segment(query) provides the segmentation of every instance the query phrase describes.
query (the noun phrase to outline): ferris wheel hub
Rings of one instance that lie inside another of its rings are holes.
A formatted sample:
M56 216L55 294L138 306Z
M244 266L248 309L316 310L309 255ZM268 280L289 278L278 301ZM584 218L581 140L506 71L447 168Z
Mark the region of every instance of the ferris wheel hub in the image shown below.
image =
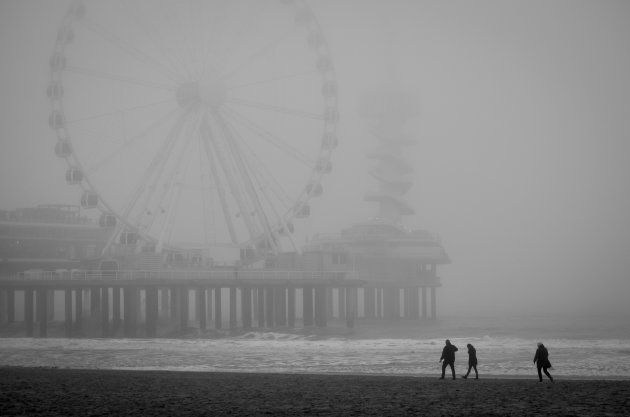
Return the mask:
M227 100L227 90L225 84L219 80L212 80L210 81L192 81L181 84L177 90L176 94L177 100L179 105L190 110L196 110L203 107L218 108Z

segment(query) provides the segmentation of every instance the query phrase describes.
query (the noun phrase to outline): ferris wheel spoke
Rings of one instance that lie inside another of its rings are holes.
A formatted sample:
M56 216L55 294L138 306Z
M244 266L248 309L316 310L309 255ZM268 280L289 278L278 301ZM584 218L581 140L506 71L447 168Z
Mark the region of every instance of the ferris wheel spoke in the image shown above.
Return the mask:
M116 81L127 84L132 84L168 91L176 91L175 87L149 82L145 80L121 76L91 69L72 66L68 66L66 69L67 72L84 75L107 80Z
M130 113L137 110L146 109L153 107L159 106L165 104L175 102L172 98L171 99L131 107L118 109L114 111L103 113L98 114L85 117L78 119L72 119L67 121L68 125L77 124L82 122L105 118L117 115L123 114Z
M173 73L171 69L164 65L163 63L149 55L142 50L131 45L126 41L121 39L117 36L95 22L87 19L82 21L84 26L89 30L98 35L120 50L125 52L129 56L141 63L148 64L153 68L157 67L161 69L163 75L175 82L182 78L177 73Z
M209 223L210 211L208 201L208 191L209 185L206 179L210 176L205 172L203 172L203 167L208 166L204 162L205 150L203 146L203 141L201 137L201 133L200 131L198 145L199 147L197 152L199 159L199 167L201 168L199 174L199 182L201 186L201 201L202 209L201 209L203 225L203 243L206 244L209 242Z
M202 42L201 49L201 61L199 78L202 79L210 72L215 73L218 71L217 63L222 62L219 58L220 53L217 49L217 44L208 42L208 39L216 40L217 39L221 39L222 34L218 33L218 27L225 23L225 14L226 8L231 2L231 0L226 0L212 13L210 13L212 19L210 20L205 28L211 32L207 33L206 36L199 36ZM202 2L202 5L207 5L207 2Z
M173 205L179 202L178 196L173 202L174 195L180 195L182 187L181 172L182 162L187 149L191 141L189 134L184 134L182 139L182 134L174 134L175 139L171 144L166 157L162 159L156 170L149 188L150 192L145 201L143 209L140 213L143 217L148 219L143 224L141 219L137 220L149 231L157 221L157 217L161 214L165 214L165 219L162 223L161 231L159 235L158 242L160 252L165 238L169 233L170 223L172 220L173 210L177 207ZM172 155L176 162L167 173L166 165ZM174 149L178 141L183 141L178 151ZM154 196L157 191L159 195L154 200ZM185 131L183 124L181 132Z
M217 161L216 154L212 149L212 144L213 140L212 133L208 124L207 118L204 117L200 126L200 139L207 158L208 165L210 169L212 177L211 178L215 185L216 186L222 211L226 222L232 243L237 244L238 240L235 230L234 224L231 213L228 207L226 192L222 182L219 177L218 167L220 162Z
M255 39L255 29L260 27L261 22L266 21L261 16L264 9L259 9L252 13L248 14L245 18L239 20L239 25L229 29L236 29L235 33L229 38L234 40L233 41L225 42L222 49L218 51L215 56L215 60L218 62L228 62L230 57L234 56L241 51L247 39ZM253 4L261 4L264 2L256 2ZM233 8L230 12L234 12Z
M213 130L208 119L208 115L205 114L202 120L202 130L204 139L212 150L212 154L216 157L231 194L234 198L242 220L250 236L256 236L258 233L255 225L251 217L251 209L245 198L245 194L238 179L240 178L236 173L230 157L230 153L226 146L225 140L219 140L218 136ZM222 194L222 203L226 219L231 223L231 214L228 210L226 194ZM220 178L217 171L213 171L215 181L220 189L224 189L220 182Z
M230 190L231 195L235 198L239 211L239 215L245 224L250 237L253 238L260 234L255 217L255 212L247 190L247 185L244 177L233 149L232 138L226 135L225 129L219 126L215 133L212 137L215 139L213 143L215 151L220 159L223 173ZM213 121L217 124L216 114L211 114Z
M128 199L128 201L121 214L123 219L128 219L144 195L143 201L140 205L141 209L136 218L129 227L137 228L147 207L157 188L155 185L158 177L156 175L164 165L169 154L176 143L180 132L186 120L186 114L180 113L179 117L175 122L156 153L153 157L143 176L142 176Z
M261 80L249 82L247 83L229 86L225 89L228 91L238 90L239 89L256 85L260 85L272 83L280 81L283 81L300 77L307 76L319 73L315 70L310 70L293 74Z
M201 58L199 52L200 48L196 44L200 39L199 32L195 21L196 13L192 11L193 6L191 1L187 1L187 13L189 24L185 25L182 25L188 37L189 41L184 43L189 46L188 51L193 70L192 69L192 74L195 79L199 79L201 72Z
M236 98L232 98L228 100L227 99L227 103L232 104L248 107L275 113L280 113L293 115L298 116L304 118L318 120L324 120L324 116L321 114L311 113L296 109L262 103L254 102L246 100Z
M163 187L164 193L169 195L166 213L166 218L162 226L156 246L156 251L161 252L164 243L170 241L175 217L181 201L180 197L183 190L188 164L182 168L186 153L194 135L188 134L183 145L180 150L170 174L167 178L166 184L170 186Z
M268 190L274 193L278 200L283 202L289 200L288 195L279 182L274 176L266 165L262 163L255 153L248 145L247 141L243 140L240 136L238 142L242 144L241 148L249 151L249 157L243 153L243 157L249 170L252 172L251 178L255 181L257 185L256 189L260 190L263 196L266 196L266 191ZM226 117L225 119L233 131L237 131L233 123L230 123L230 118Z
M155 132L162 126L169 122L174 117L176 110L171 112L163 118L158 118L155 122L148 126L141 132L128 138L126 141L106 155L101 159L92 165L86 168L86 172L88 176L95 174L111 162L117 161L119 157L139 140L147 137L150 133Z
M163 36L160 34L159 30L147 24L144 18L138 15L138 12L130 7L128 0L120 0L120 3L127 12L126 15L133 18L132 24L134 24L144 33L151 43L156 49L165 59L164 67L168 69L170 74L175 74L174 79L178 79L181 77L176 74L187 74L190 72L183 64L184 61L181 57L176 49L168 47Z
M192 25L192 22L183 22L181 14L176 10L165 10L165 12L168 16L167 22L169 22L173 28L172 34L179 35L178 39L181 39L180 47L168 48L168 50L173 57L180 65L183 68L187 78L196 77L195 73L194 54L191 50L192 44L192 39L185 35L190 35L189 31ZM164 44L169 43L164 40L163 41Z
M315 161L305 155L297 149L288 144L288 143L259 125L247 117L235 110L226 108L224 112L226 115L233 119L239 124L247 128L257 136L261 138L280 150L291 156L293 158L308 167L312 167L315 166Z
M267 193L262 192L262 195L267 201L268 206L270 207L274 214L278 225L280 226L282 230L288 231L289 227L285 218L279 211L274 202ZM291 233L286 233L293 248L297 252L299 252L299 249L294 240L291 236ZM285 213L289 212L290 208L289 206L280 207ZM264 185L259 183L259 188L264 190ZM254 177L259 179L263 177Z
M199 20L200 10L194 10L193 6L193 2L189 0L188 2L187 13L190 24L186 25L183 25L190 40L187 44L189 45L189 54L193 69L193 76L197 79L203 78L205 71L204 66L207 63L206 58L208 56L206 52L206 36L204 36L201 25L199 25ZM201 8L203 8L203 1L201 4Z
M291 35L295 33L295 28L292 28L284 33L280 36L267 44L252 54L246 59L239 64L234 67L221 75L220 79L225 80L229 79L244 69L253 64L257 61L271 53L275 47L285 40L290 38Z
M243 157L245 160L248 168L252 173L251 177L256 184L256 189L260 191L261 195L267 199L269 205L273 208L275 213L276 205L269 199L268 192L269 191L273 193L280 203L280 205L284 205L287 210L291 203L284 203L290 200L286 192L281 185L280 181L273 175L266 165L262 163L255 153L248 145L247 141L243 140L241 136L239 143L241 143L243 148L248 150L250 157L243 153ZM236 132L236 130L232 122L231 125L231 129ZM230 119L226 117L226 122L229 123Z
M253 170L258 174L254 176L259 188L264 195L267 195L266 191L273 193L280 205L282 205L287 211L291 203L289 195L282 186L280 181L271 173L267 166L261 163L257 164L254 162L250 162L250 166L254 166Z
M137 25L144 33L158 51L164 56L167 66L173 70L176 74L185 74L190 75L192 69L188 67L184 64L188 61L179 53L179 49L171 47L167 39L165 39L159 29L147 23L146 20L139 16L137 11L132 9L129 6L127 0L120 0L121 3L125 5L131 17L133 17L134 21Z
M266 165L262 163L253 150L248 148L246 141L242 141L243 145L249 152L250 156L244 155L248 167L252 173L252 177L257 184L257 188L265 196L268 190L273 193L281 204L286 204L287 208L290 203L284 203L290 200L289 195L282 186L280 181L274 176Z
M214 111L213 115L217 124L227 139L227 143L232 157L236 164L239 173L245 187L245 192L249 197L249 201L252 203L257 214L256 219L263 229L268 237L269 242L276 250L276 244L272 238L274 234L271 227L267 214L263 208L260 198L253 184L251 175L244 162L241 149L239 149L235 131L231 129L229 124L220 113Z

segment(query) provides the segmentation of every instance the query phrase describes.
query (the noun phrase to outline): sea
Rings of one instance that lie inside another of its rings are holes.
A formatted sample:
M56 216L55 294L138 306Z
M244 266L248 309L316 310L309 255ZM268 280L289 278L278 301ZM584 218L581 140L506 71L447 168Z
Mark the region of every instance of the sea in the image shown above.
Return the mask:
M326 329L281 331L218 332L193 334L183 338L158 338L154 339L40 338L0 337L0 366L215 372L245 372L438 376L441 372L440 355L446 339L458 347L455 366L458 375L467 371L467 343L476 347L480 377L537 377L533 359L538 341L544 343L548 350L554 376L576 379L630 379L630 321L623 317L537 316L533 315L516 317L502 315L497 317L442 317L434 321L356 322L354 329L346 329L341 322Z

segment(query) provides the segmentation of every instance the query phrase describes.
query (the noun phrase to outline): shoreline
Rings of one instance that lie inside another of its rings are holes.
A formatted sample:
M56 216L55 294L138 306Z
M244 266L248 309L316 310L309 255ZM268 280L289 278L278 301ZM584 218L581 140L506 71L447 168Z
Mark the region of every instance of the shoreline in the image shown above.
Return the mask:
M260 374L283 375L305 375L328 376L378 377L393 378L402 378L439 379L440 375L438 369L435 374L421 373L416 374L390 373L362 373L340 372L301 372L255 371L217 371L180 369L163 369L146 367L144 368L113 368L109 369L101 368L71 368L37 367L41 369L96 370L106 371L107 370L127 372L170 372L177 373L181 372L185 373L232 374ZM607 376L571 375L552 374L555 381L626 381L630 382L630 376L611 375ZM518 375L480 374L479 379L490 380L538 380L535 368L531 375ZM461 374L457 374L457 380L462 379ZM469 376L469 380L474 380L474 376ZM446 380L453 380L447 375ZM1 371L5 366L0 366ZM546 381L548 378L543 375Z
M0 372L6 369L64 370L71 371L114 371L140 373L162 372L171 373L212 374L240 374L247 375L252 374L275 375L298 375L331 376L371 377L398 378L439 379L440 371L437 367L435 373L363 373L341 372L281 372L273 370L268 371L262 370L253 371L227 370L205 370L179 369L152 367L124 367L102 368L92 368L45 366L0 365ZM566 375L553 373L553 369L550 370L555 381L630 381L630 376L618 375ZM512 374L508 375L496 374L480 374L479 380L537 380L537 375L534 367L531 374L524 375ZM456 373L457 380L462 379L462 374ZM452 380L447 372L446 380ZM474 380L474 376L470 376L469 380ZM545 382L548 378L543 375Z
M630 405L630 380L564 379L559 376L554 383L548 381L538 382L537 377L482 377L478 379L438 380L439 375L427 376L356 375L338 374L290 374L268 373L112 370L11 367L1 367L0 372L0 415L44 415L51 416L94 415L252 415L418 415L626 415Z

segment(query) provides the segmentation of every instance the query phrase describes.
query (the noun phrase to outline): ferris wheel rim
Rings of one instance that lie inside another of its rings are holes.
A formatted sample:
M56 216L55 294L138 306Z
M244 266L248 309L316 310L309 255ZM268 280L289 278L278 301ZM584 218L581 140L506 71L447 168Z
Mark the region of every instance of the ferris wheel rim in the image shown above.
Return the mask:
M96 208L104 215L112 215L128 230L138 233L147 242L156 242L156 237L141 231L125 214L120 212L120 207L116 207L108 202L108 198L99 191L99 186L93 183L81 160L73 150L73 142L72 135L65 123L66 113L64 107L63 92L59 95L50 90L64 87L65 63L58 62L65 59L66 49L71 42L72 30L74 22L82 17L85 12L84 1L73 1L70 6L60 25L50 61L50 71L49 97L51 105L50 123L57 136L58 144L63 142L69 144L70 150L64 157L69 170L76 169L84 174L78 184L85 196L94 195L97 199ZM338 110L336 88L336 74L332 63L330 50L317 21L314 16L310 14L308 23L316 28L311 33L317 33L321 38L316 40L318 44L315 54L318 58L318 65L325 67L320 69L322 90L328 88L336 90L327 94L323 93L324 112L322 116L322 137L334 137L334 143L322 145L316 159L322 165L313 167L307 179L307 187L296 197L292 207L279 217L282 221L273 224L274 229L285 229L303 207L307 207L314 194L308 186L321 185L323 177L329 173L332 154L336 143L336 131L338 119ZM250 246L260 240L264 240L270 234L264 233L258 236L252 236L249 241L238 242L240 246ZM301 10L311 12L306 3L298 1L286 1L282 3L300 4Z

